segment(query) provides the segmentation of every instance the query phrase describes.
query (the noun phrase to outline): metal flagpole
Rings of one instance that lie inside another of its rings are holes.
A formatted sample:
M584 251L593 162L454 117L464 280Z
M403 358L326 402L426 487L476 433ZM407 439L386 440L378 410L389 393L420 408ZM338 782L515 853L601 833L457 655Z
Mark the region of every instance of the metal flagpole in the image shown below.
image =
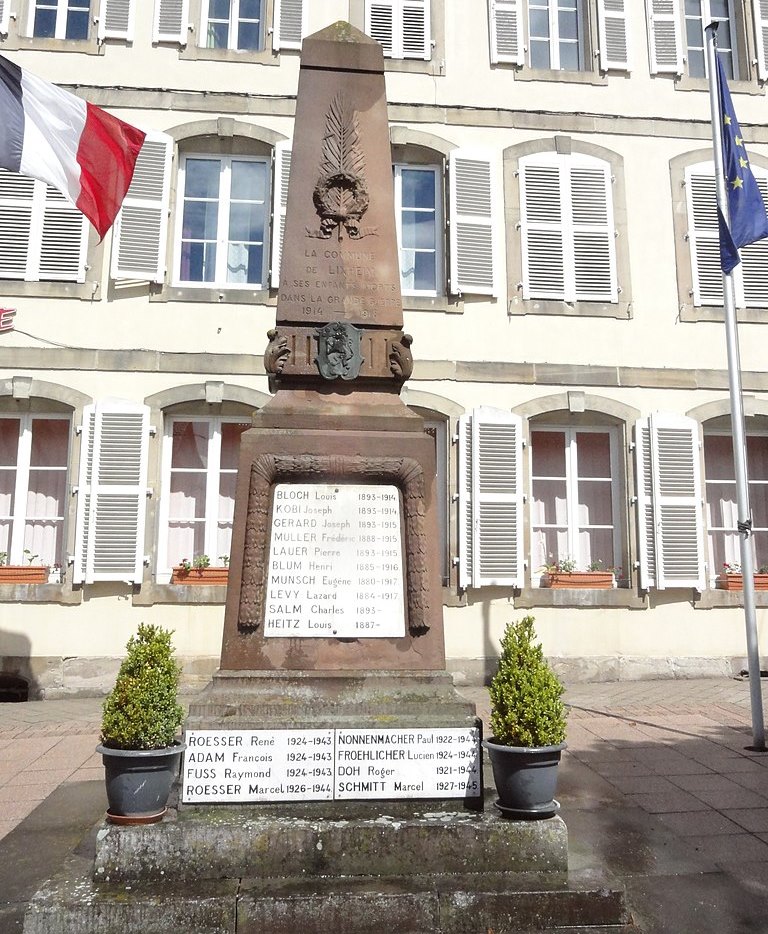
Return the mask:
M752 525L748 484L745 429L742 394L740 359L736 318L733 276L732 272L723 274L724 312L726 335L733 447L737 500L737 526L740 536L740 557L742 576L753 739L752 749L766 750L765 741L755 605L754 574L754 560L751 543ZM717 201L725 221L729 225L728 204L724 174L722 142L722 118L717 84L716 39L717 22L706 27L706 45L710 98Z

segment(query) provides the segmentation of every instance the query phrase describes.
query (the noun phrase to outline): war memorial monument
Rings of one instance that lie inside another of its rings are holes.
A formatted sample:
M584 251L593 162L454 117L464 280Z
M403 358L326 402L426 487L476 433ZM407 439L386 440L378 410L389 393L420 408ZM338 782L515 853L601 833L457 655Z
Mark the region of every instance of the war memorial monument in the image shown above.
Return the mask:
M445 668L441 589L436 550L435 451L421 421L399 398L412 369L411 339L404 333L393 203L391 160L381 46L346 23L337 23L303 41L275 327L269 330L265 362L274 394L242 439L221 663L211 683L190 706L178 801L162 822L145 826L101 825L87 876L73 867L39 894L25 929L35 934L154 932L269 934L531 931L616 923L621 911L619 896L605 887L576 885L567 877L567 830L560 816L538 821L505 820L483 791L480 725L473 706L458 695Z

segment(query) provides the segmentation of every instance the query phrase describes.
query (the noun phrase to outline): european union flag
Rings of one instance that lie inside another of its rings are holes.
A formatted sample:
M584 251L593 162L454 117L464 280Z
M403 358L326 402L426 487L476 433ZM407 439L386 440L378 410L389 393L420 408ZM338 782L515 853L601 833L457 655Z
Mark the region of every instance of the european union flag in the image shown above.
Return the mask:
M722 63L717 54L718 89L722 127L722 148L729 220L728 225L718 209L719 219L721 269L728 274L740 261L738 249L768 236L768 217L762 197L750 167L739 125L735 114Z

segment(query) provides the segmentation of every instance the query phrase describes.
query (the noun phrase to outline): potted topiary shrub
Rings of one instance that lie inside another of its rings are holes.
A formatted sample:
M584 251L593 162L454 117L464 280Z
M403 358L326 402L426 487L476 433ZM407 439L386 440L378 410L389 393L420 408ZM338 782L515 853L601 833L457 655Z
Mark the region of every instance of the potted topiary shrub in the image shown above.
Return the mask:
M175 738L185 714L177 699L180 668L173 656L172 632L157 626L142 624L127 643L127 655L122 663L113 689L104 702L100 740L97 750L103 757L108 803L107 817L115 823L150 823L163 818L184 745Z
M527 616L520 621L508 624L501 642L501 655L490 688L491 713L490 722L492 736L483 743L489 754L499 799L495 804L505 816L527 818L551 817L560 807L555 799L558 767L565 744L566 716L562 696L564 688L544 657L541 645L536 640L533 616Z

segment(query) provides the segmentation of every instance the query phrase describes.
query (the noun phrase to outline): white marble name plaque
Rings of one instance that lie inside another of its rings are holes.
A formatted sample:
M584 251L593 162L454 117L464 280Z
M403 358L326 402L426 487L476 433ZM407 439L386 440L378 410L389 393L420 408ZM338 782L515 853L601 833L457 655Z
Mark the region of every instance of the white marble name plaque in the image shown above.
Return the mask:
M182 802L187 803L214 803L327 800L478 797L481 793L481 758L478 728L396 729L363 729L279 730L187 730L182 777Z
M265 600L264 637L307 637L358 638L377 637L401 637L405 635L404 587L399 491L394 485L294 484L275 484Z

